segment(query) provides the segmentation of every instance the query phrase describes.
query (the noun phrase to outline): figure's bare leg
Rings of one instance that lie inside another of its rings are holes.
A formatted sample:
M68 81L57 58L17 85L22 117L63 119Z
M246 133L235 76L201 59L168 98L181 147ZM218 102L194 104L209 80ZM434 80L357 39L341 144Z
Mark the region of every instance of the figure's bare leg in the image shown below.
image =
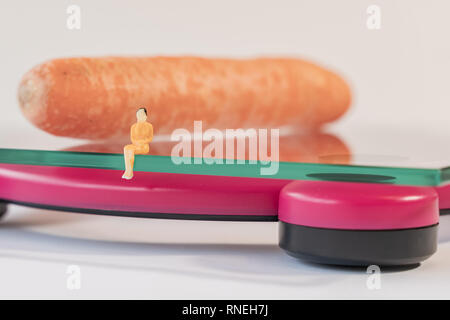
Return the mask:
M133 145L128 145L124 147L124 155L125 167L125 171L122 177L122 178L127 179L132 179L133 175L134 156L136 147Z

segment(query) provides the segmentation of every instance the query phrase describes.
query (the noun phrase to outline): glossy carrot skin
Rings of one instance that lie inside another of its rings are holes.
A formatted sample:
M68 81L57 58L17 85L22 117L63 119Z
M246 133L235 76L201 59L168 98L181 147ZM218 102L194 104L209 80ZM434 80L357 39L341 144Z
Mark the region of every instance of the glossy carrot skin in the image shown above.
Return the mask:
M71 58L55 59L37 66L25 74L19 86L18 94L20 106L25 116L36 126L54 135L90 139L107 139L128 137L130 126L134 123L136 110L140 107L146 107L149 112L149 120L155 125L155 134L169 134L176 128L192 128L193 120L203 120L203 128L272 128L291 125L303 128L316 128L343 115L351 104L351 93L348 84L335 73L307 61L290 58L226 59L213 59L193 57L101 57L97 58Z

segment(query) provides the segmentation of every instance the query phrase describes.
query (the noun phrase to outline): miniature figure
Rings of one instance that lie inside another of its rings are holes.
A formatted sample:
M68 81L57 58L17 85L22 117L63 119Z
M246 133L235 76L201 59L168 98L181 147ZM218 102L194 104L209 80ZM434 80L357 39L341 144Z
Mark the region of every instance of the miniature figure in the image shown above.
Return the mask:
M147 154L149 151L149 144L153 138L153 127L151 123L147 122L147 112L146 108L141 108L136 111L137 122L131 126L130 135L132 144L126 145L124 149L125 171L122 177L124 179L132 179L133 175L133 169L135 154Z

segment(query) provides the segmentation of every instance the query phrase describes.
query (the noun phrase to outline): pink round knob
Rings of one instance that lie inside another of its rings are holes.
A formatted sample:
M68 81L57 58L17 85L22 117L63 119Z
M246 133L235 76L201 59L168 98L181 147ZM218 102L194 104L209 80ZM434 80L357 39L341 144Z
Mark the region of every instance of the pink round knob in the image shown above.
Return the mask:
M280 246L292 255L323 263L354 265L393 265L414 264L424 260L436 251L437 243L437 225L439 220L438 197L434 188L377 184L321 181L295 181L284 187L280 194L279 207L280 233Z

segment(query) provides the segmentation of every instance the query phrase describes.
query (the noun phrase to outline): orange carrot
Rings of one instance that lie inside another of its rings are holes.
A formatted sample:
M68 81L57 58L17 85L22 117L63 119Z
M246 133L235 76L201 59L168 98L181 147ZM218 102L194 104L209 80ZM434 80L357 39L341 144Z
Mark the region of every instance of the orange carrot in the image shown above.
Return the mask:
M192 57L105 57L101 58L68 58L51 60L32 69L23 78L18 89L18 98L23 113L35 126L55 135L91 139L128 138L130 126L135 122L135 112L140 107L146 107L149 112L149 119L154 125L156 134L169 134L176 128L192 128L193 120L203 120L203 128L272 128L289 125L305 128L316 128L341 116L348 109L351 100L350 89L344 80L334 73L316 65L299 59L279 58L264 58L243 60L233 59L211 59Z

